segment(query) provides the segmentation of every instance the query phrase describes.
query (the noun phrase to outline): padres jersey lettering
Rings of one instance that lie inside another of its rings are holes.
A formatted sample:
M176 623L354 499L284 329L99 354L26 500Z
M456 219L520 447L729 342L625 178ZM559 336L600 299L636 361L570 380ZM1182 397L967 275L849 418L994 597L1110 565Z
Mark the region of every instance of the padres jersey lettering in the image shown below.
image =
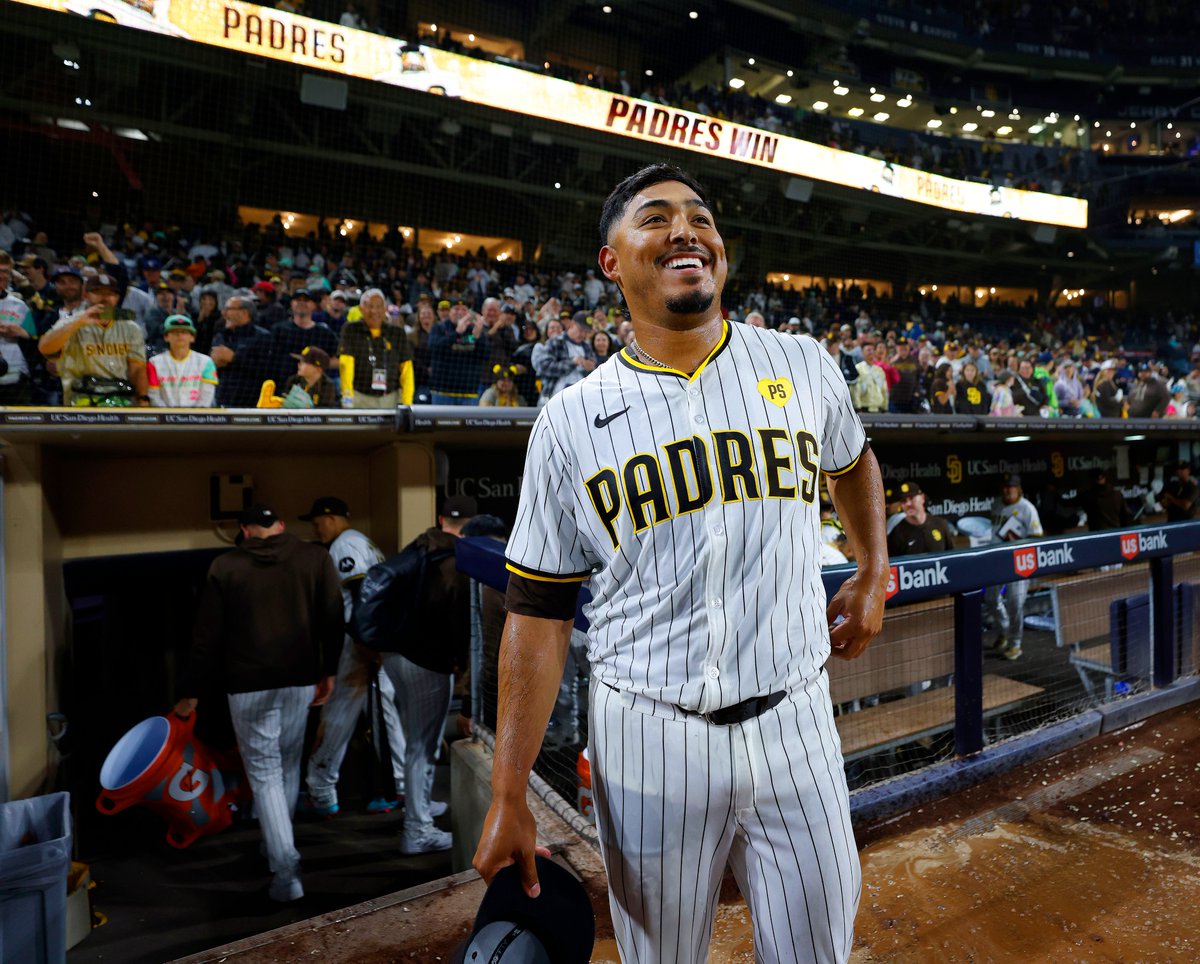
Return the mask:
M540 414L531 435L519 512L507 552L510 569L529 578L568 581L591 577L589 656L599 680L617 689L706 713L772 691L797 689L818 676L830 652L819 566L819 471L837 475L854 467L865 446L865 435L840 371L816 341L738 325L726 325L720 343L691 377L640 363L627 351L557 397ZM628 407L625 418L608 419Z

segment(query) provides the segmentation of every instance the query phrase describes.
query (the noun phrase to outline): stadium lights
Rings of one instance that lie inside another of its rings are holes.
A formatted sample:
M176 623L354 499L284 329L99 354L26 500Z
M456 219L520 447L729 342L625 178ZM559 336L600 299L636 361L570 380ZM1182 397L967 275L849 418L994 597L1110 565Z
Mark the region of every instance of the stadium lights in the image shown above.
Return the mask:
M561 182L554 182L554 188L557 189L561 189Z
M1073 116L1073 120L1076 122L1080 122L1080 115L1077 114Z
M981 115L985 118L991 118L995 116L995 111L990 109L981 109Z
M848 110L848 115L852 117L859 117L863 115L864 111L861 107L853 107Z
M1016 435L1012 436L1005 437L1005 442L1023 442L1030 441L1031 436L1027 435Z
M436 23L432 23L430 26L431 32L436 33L438 29L438 27Z
M1136 122L1130 122L1130 128L1135 130L1136 126Z
M502 252L496 256L496 260L502 262L508 260L510 256L508 252Z
M1005 125L998 128L996 132L997 136L1006 136L1012 133L1013 127Z
M740 89L746 84L743 78L733 77L728 82L730 87L735 90Z
M942 125L942 121L939 119L933 118L935 119L930 119L927 123L927 127L934 129L940 128Z
M881 123L889 119L890 115L886 112L880 112L874 114L874 120Z
M1028 133L1033 134L1038 134L1044 130L1044 125L1039 123L1031 125L1028 129Z
M1112 131L1110 130L1106 130L1105 135L1105 137L1111 138L1112 136Z
M1103 152L1107 153L1111 149L1109 144L1105 143L1102 148Z
M975 122L970 122L963 124L962 131L968 133L976 131L978 126Z
M690 19L694 20L698 19L699 15L698 11L691 10L688 15Z
M651 69L646 69L645 72L645 76L652 77L653 75L653 70Z
M827 102L819 100L814 102L812 106L814 110L820 111L828 109L829 105ZM783 103L790 101L790 96L786 95L779 95L783 97L787 96L787 100L779 101Z
M994 287L990 287L989 289L989 293L991 294L995 294L996 292L996 288Z
M1173 123L1169 121L1166 125L1166 129L1168 130L1172 130L1173 128Z
M1124 441L1138 441L1145 440L1146 436L1143 434L1136 434L1132 435L1128 435L1124 437Z
M786 76L791 79L794 75L794 72L791 68L786 71Z
M789 104L793 97L789 94L778 94L775 99L777 104L785 105ZM817 107L816 103L813 108L822 109ZM825 102L816 102L822 104ZM828 106L827 104L823 106Z
M748 58L747 63L750 66L755 66L756 62L755 58L752 57Z
M1100 126L1100 122L1095 120L1094 125L1093 123L1094 128L1099 128Z
M870 95L870 99L872 102L879 103L885 101L885 96L881 93L874 93Z
M949 108L949 113L953 115L957 114L958 112L958 108L954 106L953 106Z
M93 198L99 198L99 193L96 191L92 191L91 194Z
M602 8L602 12L605 14L612 14L612 7L609 5L604 5Z
M903 108L910 108L914 103L911 96L906 94L897 101L897 105Z
M846 95L849 91L849 88L841 85L835 85L833 91L835 95L842 96Z

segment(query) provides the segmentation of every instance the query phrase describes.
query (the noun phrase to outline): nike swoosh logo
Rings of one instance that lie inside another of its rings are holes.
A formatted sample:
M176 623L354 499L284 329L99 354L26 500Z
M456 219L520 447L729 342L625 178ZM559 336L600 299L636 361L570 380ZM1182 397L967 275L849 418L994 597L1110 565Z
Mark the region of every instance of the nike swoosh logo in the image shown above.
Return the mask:
M629 407L620 411L606 417L601 417L598 413L595 417L593 425L597 428L604 428L614 420L629 411Z

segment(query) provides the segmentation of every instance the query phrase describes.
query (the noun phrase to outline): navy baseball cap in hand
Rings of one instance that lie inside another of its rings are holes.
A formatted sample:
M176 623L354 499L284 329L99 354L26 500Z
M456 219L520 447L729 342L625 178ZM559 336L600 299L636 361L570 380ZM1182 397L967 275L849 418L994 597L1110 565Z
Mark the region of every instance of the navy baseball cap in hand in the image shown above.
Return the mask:
M595 919L590 899L581 882L567 869L551 860L539 856L535 859L541 894L533 899L525 893L517 866L509 865L498 872L482 899L470 938L451 955L451 964L474 964L481 961L501 964L587 964L590 960L595 938Z

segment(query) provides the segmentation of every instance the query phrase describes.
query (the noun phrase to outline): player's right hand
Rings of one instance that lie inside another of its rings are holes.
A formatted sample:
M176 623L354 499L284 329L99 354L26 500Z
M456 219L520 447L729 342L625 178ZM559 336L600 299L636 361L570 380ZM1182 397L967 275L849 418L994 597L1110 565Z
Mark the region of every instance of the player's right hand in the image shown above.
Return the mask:
M488 885L502 868L514 864L518 866L523 888L529 897L536 898L540 893L540 884L536 870L535 855L550 857L550 852L545 848L536 846L536 823L524 799L509 802L493 797L472 864Z

